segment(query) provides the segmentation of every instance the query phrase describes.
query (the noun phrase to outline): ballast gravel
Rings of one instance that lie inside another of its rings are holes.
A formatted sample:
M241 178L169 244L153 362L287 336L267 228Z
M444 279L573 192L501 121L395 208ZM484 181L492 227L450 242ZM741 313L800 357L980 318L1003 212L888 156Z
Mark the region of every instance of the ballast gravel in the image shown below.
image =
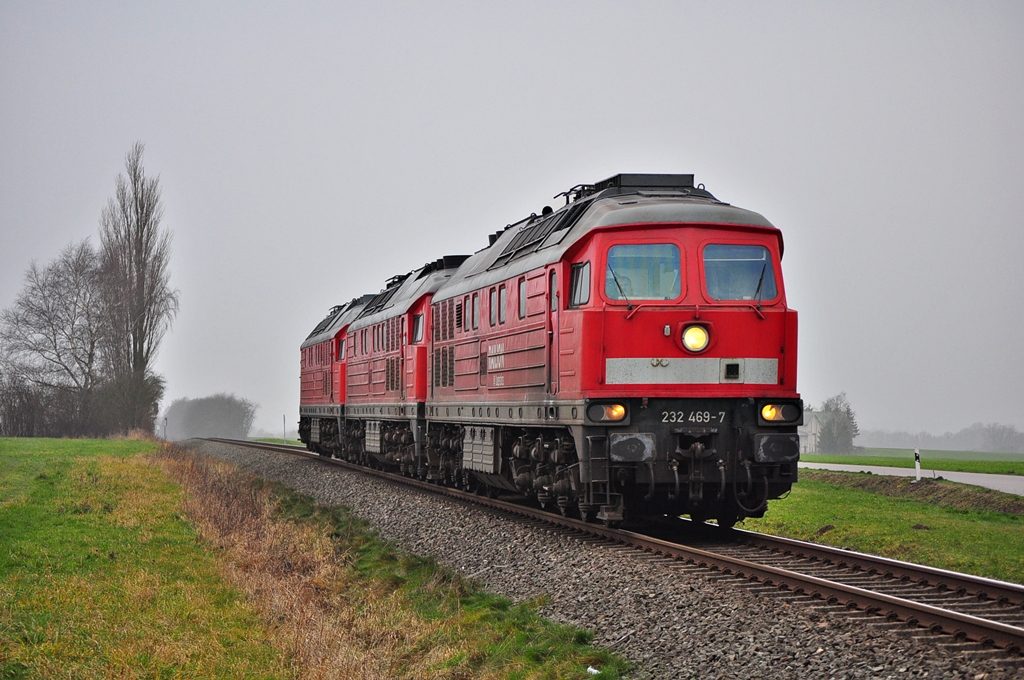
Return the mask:
M776 597L755 594L710 572L616 546L599 544L554 530L511 519L300 457L193 439L186 444L199 452L238 465L265 479L280 482L324 505L344 505L375 526L382 536L412 553L431 557L516 602L547 595L543 616L595 632L595 643L610 648L637 664L631 678L972 678L1024 678L1024 669L942 648L927 638L923 641L863 626L839 614L796 603L791 605Z

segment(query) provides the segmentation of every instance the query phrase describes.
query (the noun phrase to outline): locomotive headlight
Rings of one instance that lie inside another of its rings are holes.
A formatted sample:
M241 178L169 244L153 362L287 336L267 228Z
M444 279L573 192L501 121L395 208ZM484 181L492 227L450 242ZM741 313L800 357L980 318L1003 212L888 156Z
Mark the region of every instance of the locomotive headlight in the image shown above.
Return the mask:
M593 404L588 407L587 414L589 419L594 422L618 422L623 420L626 416L627 411L625 406L620 404Z
M793 404L772 404L770 403L763 406L760 413L763 420L769 422L776 422L780 423L796 421L800 419L801 412L800 408Z
M709 340L709 334L706 328L700 325L692 325L685 328L682 334L682 343L690 352L698 352L702 351L708 346Z

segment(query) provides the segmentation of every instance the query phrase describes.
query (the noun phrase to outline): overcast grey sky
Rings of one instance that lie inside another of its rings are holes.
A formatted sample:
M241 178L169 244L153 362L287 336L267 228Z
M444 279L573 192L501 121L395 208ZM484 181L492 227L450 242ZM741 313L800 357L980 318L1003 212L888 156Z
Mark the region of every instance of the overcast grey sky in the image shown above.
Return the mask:
M67 243L92 235L132 142L146 143L145 168L162 179L166 226L173 230L172 283L181 292L181 311L155 366L168 380L167 400L228 391L260 403L256 426L272 430L298 419L298 346L331 305L380 289L385 279L444 254L471 253L486 245L486 234L552 203L556 192L622 172L690 172L720 199L761 213L784 231L787 295L800 316L799 390L812 405L846 390L863 428L954 431L978 421L1024 425L1024 219L1024 3L418 2L364 3L51 3L0 1L0 308L12 304L30 261L48 262Z

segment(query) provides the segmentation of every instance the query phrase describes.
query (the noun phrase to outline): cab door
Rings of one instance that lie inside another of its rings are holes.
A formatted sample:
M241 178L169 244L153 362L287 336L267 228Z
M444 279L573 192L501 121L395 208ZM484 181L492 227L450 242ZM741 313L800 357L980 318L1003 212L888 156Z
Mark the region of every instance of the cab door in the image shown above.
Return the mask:
M335 339L335 361L332 366L333 372L333 386L334 402L343 404L345 401L345 363L346 359L345 352L346 350L345 337Z
M399 359L399 370L400 398L403 402L407 399L406 370L406 349L408 344L407 339L407 326L406 315L401 316L400 339L400 345L398 357Z
M559 313L560 303L558 290L558 271L554 267L549 270L548 279L548 321L547 326L548 348L548 366L547 389L548 393L553 394L558 392L559 371L560 335Z

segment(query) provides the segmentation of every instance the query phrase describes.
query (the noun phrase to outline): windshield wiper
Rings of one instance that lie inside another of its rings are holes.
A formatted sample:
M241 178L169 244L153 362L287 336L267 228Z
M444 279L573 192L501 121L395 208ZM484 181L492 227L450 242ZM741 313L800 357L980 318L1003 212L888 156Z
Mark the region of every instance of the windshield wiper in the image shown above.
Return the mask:
M761 303L762 287L767 264L766 261L762 268L762 269L757 287L755 291L755 296L757 300L757 309L760 310L761 308Z
M628 306L628 310L632 311L633 307L632 304L624 292L614 271L610 263L607 264L608 271L612 274L613 280L616 285L621 296L626 301Z

